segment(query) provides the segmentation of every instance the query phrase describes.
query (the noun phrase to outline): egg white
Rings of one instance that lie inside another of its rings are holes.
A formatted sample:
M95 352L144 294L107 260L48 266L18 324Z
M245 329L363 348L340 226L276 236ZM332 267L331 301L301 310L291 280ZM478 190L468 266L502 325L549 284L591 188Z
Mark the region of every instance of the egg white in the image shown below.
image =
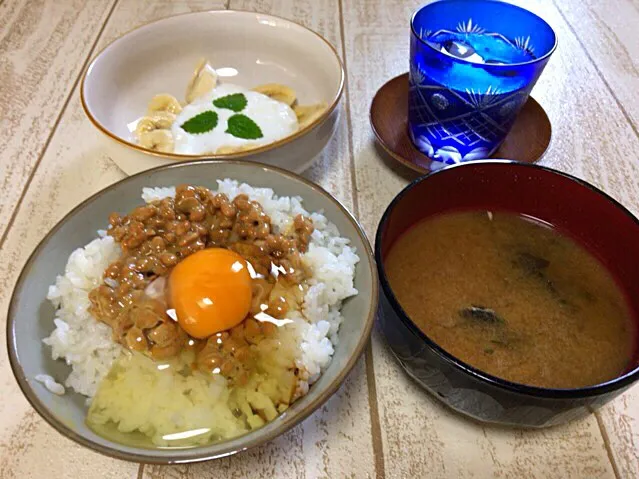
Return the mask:
M286 104L275 100L263 94L248 90L240 86L229 84L221 84L205 95L186 105L176 119L171 128L175 142L174 153L197 155L213 153L221 146L240 146L249 144L258 146L274 142L295 132L298 128L298 120L293 110ZM236 113L245 115L252 119L260 128L263 134L262 138L253 140L238 138L226 132L229 118ZM198 114L208 110L214 110L218 115L218 125L211 131L199 134L189 134L180 127L185 122ZM213 105L213 100L235 93L243 93L247 100L247 106L240 112L235 112L229 109L218 108Z

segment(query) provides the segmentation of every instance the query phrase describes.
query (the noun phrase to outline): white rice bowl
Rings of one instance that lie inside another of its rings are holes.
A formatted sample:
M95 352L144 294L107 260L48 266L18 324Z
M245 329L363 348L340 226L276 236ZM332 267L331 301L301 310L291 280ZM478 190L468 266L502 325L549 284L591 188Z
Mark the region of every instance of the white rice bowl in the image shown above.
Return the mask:
M302 214L312 219L314 228L308 250L302 257L312 274L305 294L301 312L291 312L292 323L286 326L298 341L299 349L296 365L302 372L298 388L303 396L329 365L337 343L339 328L343 318L340 310L343 300L358 293L353 284L356 264L360 260L347 238L340 237L337 228L320 213L305 211L300 197L278 197L270 188L256 188L230 179L218 180L217 192L226 194L231 200L239 194L247 194L251 200L258 201L270 217L276 232L283 230L292 223L295 215ZM87 397L88 404L114 363L124 352L124 348L112 340L110 327L90 316L88 293L103 281L103 272L110 263L120 256L120 247L101 230L97 238L84 247L74 251L69 258L63 275L58 276L55 284L50 286L47 297L57 309L55 316L55 330L43 342L50 347L53 359L64 359L72 370L63 385ZM145 364L141 362L135 382L144 382L145 388L121 386L121 394L110 398L111 406L102 412L104 422L114 419L121 431L139 430L149 435L155 444L167 445L159 431L166 433L209 427L211 433L201 436L201 443L207 443L211 437L232 437L247 431L238 427L228 409L223 409L229 391L226 385L193 380L175 383L170 397L161 396L162 402L154 398L153 390L160 387L145 370ZM175 187L143 188L142 197L145 203L175 195ZM34 378L41 382L54 394L64 394L64 387L45 374ZM122 418L123 405L137 402L145 404ZM183 414L175 415L175 408L165 408L166 404L181 401ZM145 398L132 397L144 390Z

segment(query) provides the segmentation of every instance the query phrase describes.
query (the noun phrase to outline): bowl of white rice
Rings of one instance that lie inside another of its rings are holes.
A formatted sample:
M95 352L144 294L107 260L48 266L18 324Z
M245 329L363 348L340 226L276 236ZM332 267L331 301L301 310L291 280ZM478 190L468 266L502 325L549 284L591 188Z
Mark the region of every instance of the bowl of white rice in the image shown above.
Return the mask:
M319 408L339 387L360 356L368 340L377 309L378 281L371 247L356 219L333 197L318 186L290 172L270 166L237 160L211 160L168 165L131 176L95 194L66 215L43 239L28 260L18 280L9 307L7 333L10 362L18 384L36 411L61 434L91 449L116 458L138 462L164 464L201 461L221 457L263 444L292 428ZM213 382L177 375L159 380L148 371L162 369L145 356L133 353L114 339L112 328L94 317L89 293L106 282L105 269L121 255L120 246L109 230L109 215L114 212L125 215L136 207L176 196L176 185L197 185L232 199L241 194L259 203L272 222L274 231L284 231L299 214L313 222L313 229L301 259L311 277L300 293L299 311L289 311L284 330L294 347L290 348L296 376L295 393L290 403L280 404L264 422L264 406L251 415L251 407L261 400L255 391L246 392L248 416L240 419L238 410L227 407L230 386L222 380ZM169 439L185 437L183 431L199 435L197 441L171 443ZM107 435L96 424L110 425ZM86 421L91 410L92 424Z

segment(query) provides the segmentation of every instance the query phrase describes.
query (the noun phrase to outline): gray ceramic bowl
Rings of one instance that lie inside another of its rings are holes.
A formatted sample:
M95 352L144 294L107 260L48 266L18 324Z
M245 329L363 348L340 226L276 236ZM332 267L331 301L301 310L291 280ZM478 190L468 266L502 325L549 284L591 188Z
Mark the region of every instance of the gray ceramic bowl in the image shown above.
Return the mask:
M371 248L359 224L340 203L320 187L294 174L265 165L235 160L210 160L177 164L153 169L125 179L103 190L82 203L61 220L47 235L28 260L19 278L10 303L7 327L8 350L12 369L22 391L39 414L63 435L87 447L116 458L140 462L163 464L201 461L233 454L261 444L274 438L295 426L323 404L338 388L359 357L369 337L378 302L378 280ZM63 272L68 257L73 250L86 244L96 236L96 231L105 227L109 213L113 211L125 213L141 202L140 195L143 186L167 186L185 183L216 187L215 180L229 177L257 186L270 187L280 196L301 196L308 211L324 210L326 217L338 227L343 236L350 238L360 257L354 284L360 293L345 302L342 310L345 318L340 330L340 341L330 366L305 396L299 400L277 419L258 430L232 440L199 448L166 450L130 447L107 440L93 433L84 423L86 411L83 396L68 391L65 396L55 396L33 378L38 374L49 374L62 383L70 371L65 362L51 360L50 349L40 342L53 331L54 308L45 298L49 285L54 283L57 274Z

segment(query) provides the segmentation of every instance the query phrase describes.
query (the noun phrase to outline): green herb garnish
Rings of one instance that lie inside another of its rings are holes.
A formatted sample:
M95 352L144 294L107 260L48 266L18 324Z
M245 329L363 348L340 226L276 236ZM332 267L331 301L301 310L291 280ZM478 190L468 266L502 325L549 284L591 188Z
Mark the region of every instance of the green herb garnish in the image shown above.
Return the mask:
M228 95L218 98L213 101L213 105L219 108L227 109L231 110L235 112L240 112L246 107L247 103L247 99L243 93L237 93Z
M258 139L263 137L263 134L259 126L251 119L245 115L241 114L235 114L228 119L228 127L226 132L236 137L244 139Z
M191 118L181 125L181 128L187 132L193 134L201 134L212 130L218 125L218 115L215 111L207 110Z

